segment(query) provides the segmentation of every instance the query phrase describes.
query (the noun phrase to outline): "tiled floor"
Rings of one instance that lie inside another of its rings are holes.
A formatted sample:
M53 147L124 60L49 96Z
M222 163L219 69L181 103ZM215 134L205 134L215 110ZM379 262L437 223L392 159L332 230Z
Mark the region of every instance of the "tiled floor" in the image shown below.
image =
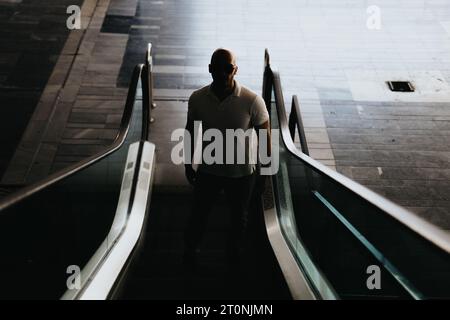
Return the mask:
M45 87L68 35L70 31L65 27L66 15L66 9L69 4L80 4L83 0L69 0L53 1L31 0L27 1L17 0L0 0L0 135L0 177L1 177L16 149L21 137Z
M108 101L107 90L118 90L127 86L133 66L142 61L147 42L154 44L155 84L157 97L185 99L192 90L208 83L210 79L207 68L211 52L218 47L229 47L237 53L239 68L238 80L260 93L261 89L264 47L270 49L273 64L280 69L287 105L294 93L298 95L312 156L446 228L450 227L450 3L441 0L379 1L347 0L324 0L320 1L296 0L262 1L257 0L241 1L193 0L187 1L111 0L97 35L88 42L95 57L90 57L88 70L75 103L81 103L81 108L70 108L70 116L63 135L74 145L82 134L81 125L91 130L105 127L106 116L91 116L80 109L90 109L90 103L81 102L104 86L103 98L96 94L98 102ZM410 80L418 90L414 93L391 93L384 82L389 80ZM369 29L366 22L371 15L367 10L372 4L380 8L381 29ZM89 131L84 137L98 137L99 131ZM56 144L60 158L67 145L61 148Z
M32 117L8 168L1 181L5 185L27 184L38 180L59 169L66 167L99 151L114 140L119 126L127 92L127 88L116 88L116 82L127 40L127 35L104 33L100 32L105 14L110 4L109 0L85 0L81 8L82 16L82 29L71 32L59 56L55 67L40 98Z

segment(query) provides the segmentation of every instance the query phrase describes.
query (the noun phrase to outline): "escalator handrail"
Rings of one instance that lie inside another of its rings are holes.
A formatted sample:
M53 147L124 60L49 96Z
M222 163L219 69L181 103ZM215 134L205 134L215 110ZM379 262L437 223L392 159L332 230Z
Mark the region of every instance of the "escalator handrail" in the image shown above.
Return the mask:
M358 183L333 170L303 153L296 147L290 135L280 78L278 71L272 69L270 65L266 64L264 76L266 78L264 82L272 82L274 89L280 130L283 141L288 151L303 163L322 175L324 175L335 182L381 210L438 247L450 254L450 234L444 230L431 223L369 189Z
M112 144L101 151L83 160L50 175L44 179L23 188L3 198L0 204L0 214L5 209L50 186L100 161L120 148L123 144L127 136L129 129L131 117L134 109L135 102L138 83L141 77L144 82L147 77L144 73L149 70L145 68L143 63L135 66L128 91L127 97L123 114L118 133ZM142 86L144 101L143 105L142 134L143 140L147 140L148 134L149 112L149 101L144 97L148 97L148 86Z

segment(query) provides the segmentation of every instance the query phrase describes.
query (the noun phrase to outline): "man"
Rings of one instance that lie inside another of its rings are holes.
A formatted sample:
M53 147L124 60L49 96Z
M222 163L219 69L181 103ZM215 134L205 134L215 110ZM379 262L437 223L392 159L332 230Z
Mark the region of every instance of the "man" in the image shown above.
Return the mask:
M270 143L269 116L263 99L249 89L239 84L234 78L238 70L235 56L231 51L224 49L218 49L213 53L209 69L213 79L213 83L194 92L189 99L186 129L190 134L190 145L194 147L194 121L201 121L203 132L209 129L219 130L222 134L224 144L223 161L208 164L202 161L196 172L190 164L185 164L186 177L194 187L194 203L185 234L185 247L184 262L190 265L195 264L195 255L204 234L208 216L216 197L223 188L231 210L231 229L228 242L228 257L231 263L238 262L244 233L248 208L256 176L256 164L250 160L251 145L248 140L244 142L232 141L232 151L225 147L231 141L225 141L227 129L240 130L246 131L255 129L258 135L260 129L264 129L268 143L268 152L270 156ZM238 146L243 147L244 155L234 154L234 160L240 156L244 158L245 162L233 161L225 161L227 153L233 152L238 153ZM201 144L204 151L207 145Z

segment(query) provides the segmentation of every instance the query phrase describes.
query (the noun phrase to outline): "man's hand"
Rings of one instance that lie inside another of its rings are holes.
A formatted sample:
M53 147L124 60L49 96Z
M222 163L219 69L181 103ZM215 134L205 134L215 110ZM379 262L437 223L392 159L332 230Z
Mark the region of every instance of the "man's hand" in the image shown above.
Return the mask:
M185 174L187 179L191 185L193 185L195 184L196 172L192 167L191 165L185 165Z

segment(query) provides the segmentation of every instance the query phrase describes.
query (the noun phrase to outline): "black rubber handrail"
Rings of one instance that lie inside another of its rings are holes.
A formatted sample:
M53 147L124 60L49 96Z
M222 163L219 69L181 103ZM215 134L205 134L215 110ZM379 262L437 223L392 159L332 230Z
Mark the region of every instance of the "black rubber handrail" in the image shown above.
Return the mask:
M299 137L301 149L303 153L309 156L309 150L307 144L306 136L301 115L298 99L296 95L292 96L291 112L289 118L288 124L292 140L294 141L295 137L295 130L297 130Z
M5 209L50 186L77 173L78 172L100 161L120 148L123 144L127 136L129 129L131 117L133 113L136 97L137 87L140 78L142 82L143 104L142 109L143 113L142 124L142 129L141 140L148 140L150 116L150 108L148 80L148 72L149 68L140 63L134 68L123 114L118 133L113 143L98 153L68 167L52 174L42 180L25 187L3 198L0 203L0 214Z

